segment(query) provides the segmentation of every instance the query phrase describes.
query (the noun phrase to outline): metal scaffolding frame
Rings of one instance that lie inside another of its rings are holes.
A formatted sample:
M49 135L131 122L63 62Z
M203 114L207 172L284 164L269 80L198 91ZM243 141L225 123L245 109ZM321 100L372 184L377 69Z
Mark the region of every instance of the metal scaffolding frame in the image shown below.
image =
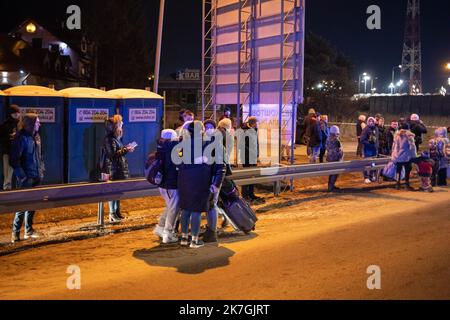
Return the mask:
M301 5L301 0L281 0L280 35L282 40L280 44L280 71L279 122L279 143L280 149L279 160L281 164L284 150L282 143L282 132L288 127L289 123L283 124L283 114L287 111L289 104L292 109L291 121L292 129L290 152L291 158L290 160L291 164L295 164L295 136L297 112L297 95L302 89L299 85L298 76L301 72L297 63L301 50L299 45L300 35L303 29L303 24L300 18L302 16L300 10L305 10ZM289 95L285 100L285 95L288 91ZM287 151L288 145L285 146Z
M212 117L215 121L217 117L217 105L215 99L216 88L217 44L217 38L216 34L217 30L217 14L218 0L203 0L202 9L202 90L202 121L205 121L208 111L212 110Z
M279 159L281 163L283 151L290 147L291 154L290 163L295 164L294 150L295 146L295 135L297 116L297 105L302 102L303 83L302 78L303 71L304 25L305 0L277 0L281 6L280 22L281 26L280 39L280 52L279 63L275 57L275 63L279 65L279 90L280 152ZM237 42L235 48L237 55L236 71L237 75L235 89L237 109L237 126L242 123L242 109L244 105L249 107L249 115L253 114L252 106L260 102L259 82L261 63L257 56L257 32L259 20L258 12L267 0L236 0L235 7L238 11L237 34ZM202 96L202 119L209 118L211 110L213 113L211 118L217 119L217 102L215 97L218 88L222 87L217 82L217 49L218 23L217 19L218 13L218 0L203 0ZM285 143L284 150L282 144L282 134L291 123L283 123L283 115L292 104L292 143Z

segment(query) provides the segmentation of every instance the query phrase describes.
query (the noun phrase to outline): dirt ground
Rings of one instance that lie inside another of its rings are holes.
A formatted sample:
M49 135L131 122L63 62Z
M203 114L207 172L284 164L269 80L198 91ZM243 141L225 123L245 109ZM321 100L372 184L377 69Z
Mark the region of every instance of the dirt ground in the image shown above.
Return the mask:
M159 198L133 200L123 203L128 209L129 225L148 224L145 228L118 234L111 234L98 238L44 245L0 257L0 299L158 299L243 300L280 299L450 299L450 188L438 188L434 194L393 190L390 184L362 185L360 174L342 176L338 183L345 190L338 194L326 194L326 177L298 181L294 193L287 192L276 198L267 191L261 191L267 200L267 204L255 207L259 220L256 232L247 236L226 229L221 234L219 246L210 245L198 250L184 249L177 246L161 246L151 230L164 205ZM36 226L53 237L95 222L95 207L88 206L83 208L70 208L74 211L66 216L64 210L39 213ZM367 290L367 268L373 264L381 268L381 290ZM81 273L81 290L67 290L68 266L79 266ZM4 241L8 236L9 224L3 221L0 235ZM4 243L2 250L11 248ZM92 211L90 216L84 215L88 210Z

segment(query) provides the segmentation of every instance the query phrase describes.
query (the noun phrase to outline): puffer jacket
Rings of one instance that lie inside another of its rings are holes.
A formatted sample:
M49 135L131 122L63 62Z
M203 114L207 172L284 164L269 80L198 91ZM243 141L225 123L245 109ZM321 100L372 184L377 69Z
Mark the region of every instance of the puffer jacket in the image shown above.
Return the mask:
M422 122L418 121L410 121L409 123L411 132L415 135L415 143L418 144L422 144L423 142L422 136L428 133L428 131L426 127Z
M25 130L21 130L15 137L11 145L10 162L11 167L14 169L14 173L19 180L24 180L25 178L32 179L38 179L42 180L44 176L45 168L41 150L42 150L40 136L37 134L33 136Z
M429 141L430 151L430 156L438 165L439 163L439 170L448 168L449 167L450 155L450 142L448 138L438 137L433 139Z
M342 145L339 139L336 135L331 134L328 138L326 143L327 157L327 161L330 162L338 162L343 160L344 154L343 150Z
M374 157L378 155L379 145L379 131L378 127L374 126L373 127L367 126L363 131L361 137L361 143L363 144L365 157Z
M392 161L397 164L398 163L405 163L409 162L417 157L417 149L415 143L415 135L411 132L407 130L401 130L394 136L394 142L392 152Z
M178 176L178 191L180 199L180 209L195 212L208 212L211 207L211 186L214 185L218 188L220 188L225 177L225 167L223 163L208 165L208 159L205 155L195 159L194 145L198 144L202 144L202 150L204 151L208 144L202 140L196 140L192 139L190 146L183 146L183 153L185 152L184 147L190 147L191 151L191 156L190 163L183 163L178 166L179 171Z
M252 167L256 166L259 158L259 146L258 129L253 129L249 127L247 123L245 123L241 126L241 130L237 132L238 138L238 146L240 156L240 160L244 167Z
M174 190L178 189L178 170L176 166L172 160L172 153L173 149L177 146L179 142L170 140L160 139L158 142L157 149L158 155L161 156L163 165L162 173L163 177L162 181L159 188L170 190Z
M128 162L125 156L129 153L124 146L121 140L117 138L112 135L107 135L104 140L103 148L106 153L106 161L107 161L105 165L106 171L105 173L110 174L111 180L123 180L129 178L129 171Z

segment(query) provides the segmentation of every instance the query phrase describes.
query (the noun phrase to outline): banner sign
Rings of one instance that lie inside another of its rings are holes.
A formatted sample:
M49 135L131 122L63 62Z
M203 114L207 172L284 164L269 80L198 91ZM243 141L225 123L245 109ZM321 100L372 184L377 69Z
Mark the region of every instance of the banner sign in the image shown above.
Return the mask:
M29 113L33 114L37 114L41 123L55 123L56 121L56 109L54 108L50 108L30 107L25 107L20 109L22 115Z
M155 109L129 109L129 122L132 123L148 123L157 122L157 110Z
M85 124L94 123L102 123L106 121L109 117L109 109L76 109L77 118L76 119L76 123L87 123Z

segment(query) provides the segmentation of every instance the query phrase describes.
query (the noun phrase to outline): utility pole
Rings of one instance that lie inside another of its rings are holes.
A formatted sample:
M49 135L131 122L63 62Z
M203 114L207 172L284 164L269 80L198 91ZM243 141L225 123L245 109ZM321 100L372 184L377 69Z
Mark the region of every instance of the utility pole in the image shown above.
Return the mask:
M157 45L156 56L154 78L155 76L154 83L153 93L158 93L159 85L160 65L161 55L162 42L162 38L164 23L164 22L165 0L160 0L160 8L159 23L158 30Z
M423 92L422 79L422 63L421 40L420 13L420 0L408 0L408 3L406 19L405 38L403 47L402 66L402 73L409 73L404 79L408 79L409 93L413 95Z

